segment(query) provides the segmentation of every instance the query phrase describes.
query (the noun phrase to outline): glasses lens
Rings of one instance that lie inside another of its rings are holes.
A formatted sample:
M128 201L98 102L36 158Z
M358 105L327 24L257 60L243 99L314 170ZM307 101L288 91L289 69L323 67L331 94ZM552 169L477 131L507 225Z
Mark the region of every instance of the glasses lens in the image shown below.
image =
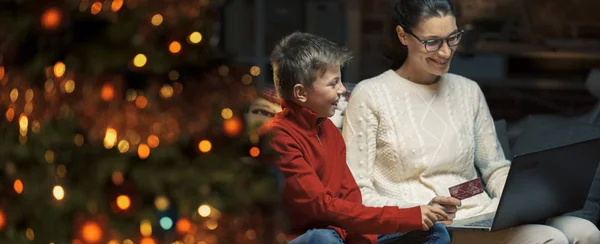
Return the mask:
M439 50L443 42L442 40L429 40L424 43L427 51L431 52Z
M456 35L452 36L448 39L448 45L450 46L454 46L458 45L459 41L460 42L462 35L462 33L457 33Z

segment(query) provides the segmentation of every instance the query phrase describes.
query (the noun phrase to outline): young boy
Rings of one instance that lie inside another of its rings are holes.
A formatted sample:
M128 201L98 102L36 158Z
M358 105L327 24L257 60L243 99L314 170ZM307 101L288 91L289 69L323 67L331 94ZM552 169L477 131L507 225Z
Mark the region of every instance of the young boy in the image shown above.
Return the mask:
M271 60L274 72L274 81L278 94L284 101L283 110L261 128L261 135L269 134L269 146L278 155L268 160L276 165L283 175L285 183L283 198L291 229L287 236L289 243L377 243L378 234L393 234L383 237L379 236L379 243L397 242L401 240L411 243L449 243L450 239L448 232L438 221L452 219L452 213L448 214L439 206L426 205L403 209L391 205L379 208L362 206L361 193L346 163L346 149L341 133L328 118L334 115L336 107L341 95L346 91L341 81L340 67L351 58L347 50L321 37L306 33L296 32L282 39L272 53Z

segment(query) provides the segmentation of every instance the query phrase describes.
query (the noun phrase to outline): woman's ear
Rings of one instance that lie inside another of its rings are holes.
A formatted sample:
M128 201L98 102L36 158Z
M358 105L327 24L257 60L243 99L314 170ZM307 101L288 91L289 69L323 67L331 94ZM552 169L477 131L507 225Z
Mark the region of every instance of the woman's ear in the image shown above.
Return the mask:
M406 33L403 28L399 25L398 26L397 24L396 29L397 36L399 40L402 44L406 46L407 44L407 37Z
M303 103L307 101L307 96L306 88L301 84L295 84L293 88L293 92L292 94L295 98L298 101Z

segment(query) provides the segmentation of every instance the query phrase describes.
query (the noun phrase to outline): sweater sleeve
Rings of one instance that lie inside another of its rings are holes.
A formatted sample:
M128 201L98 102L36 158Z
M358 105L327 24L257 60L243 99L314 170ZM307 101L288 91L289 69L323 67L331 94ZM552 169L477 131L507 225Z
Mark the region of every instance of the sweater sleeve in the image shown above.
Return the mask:
M315 171L305 159L299 146L292 137L282 130L274 130L269 144L278 156L273 158L274 163L280 170L284 176L285 186L283 190L283 198L288 207L302 211L316 222L325 222L345 229L350 232L366 234L384 234L422 229L420 207L405 209L394 207L387 207L379 208L369 207L334 196L332 192L323 185Z
M376 163L377 140L379 123L378 109L381 108L374 102L375 100L367 89L359 83L355 88L349 101L346 111L343 128L343 136L346 142L347 148L347 162L359 188L362 194L363 202L366 206L380 207L385 206L412 207L420 205L420 204L403 201L402 199L397 199L384 196L378 193L374 186L372 174L376 167L382 167Z
M493 119L490 112L483 93L478 85L475 83L476 88L475 99L475 120L474 124L475 142L475 164L480 170L488 191L493 197L500 197L502 193L509 169L511 163L505 157L497 136Z

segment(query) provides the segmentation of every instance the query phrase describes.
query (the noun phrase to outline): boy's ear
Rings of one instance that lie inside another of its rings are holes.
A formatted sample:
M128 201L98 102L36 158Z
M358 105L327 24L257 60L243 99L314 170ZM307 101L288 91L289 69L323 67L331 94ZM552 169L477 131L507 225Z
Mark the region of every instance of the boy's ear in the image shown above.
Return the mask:
M402 44L406 46L407 44L407 36L405 31L399 24L398 26L397 24L396 29L397 36L399 40Z
M306 88L301 84L295 84L293 88L293 94L292 94L298 101L303 103L307 101L306 90Z

